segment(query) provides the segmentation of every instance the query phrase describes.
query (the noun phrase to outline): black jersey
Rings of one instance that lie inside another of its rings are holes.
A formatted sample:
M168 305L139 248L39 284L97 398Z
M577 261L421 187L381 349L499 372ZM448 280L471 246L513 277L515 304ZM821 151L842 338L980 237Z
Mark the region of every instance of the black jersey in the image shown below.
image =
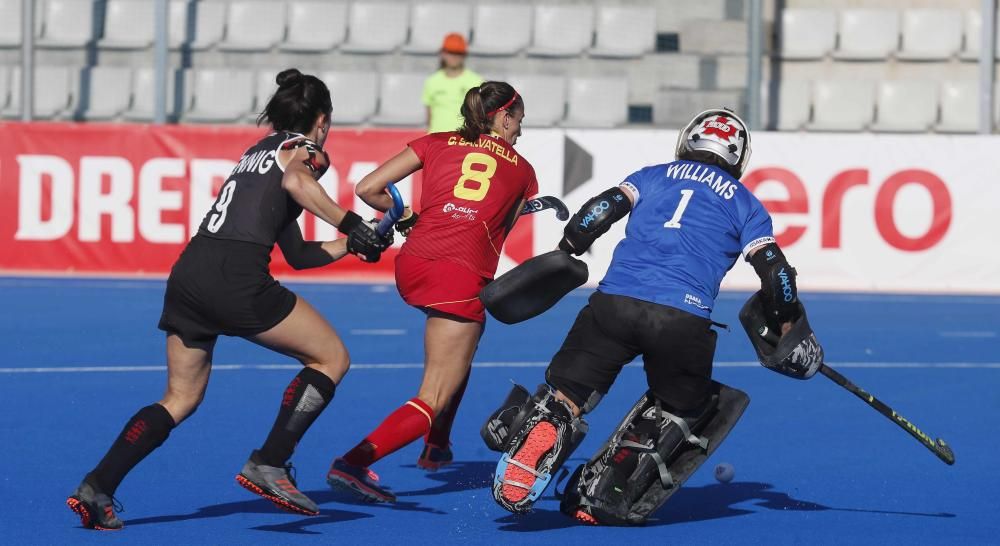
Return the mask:
M277 132L266 136L245 152L222 187L214 204L203 219L198 231L199 235L212 238L250 242L272 247L283 230L300 215L303 209L282 187L284 168L277 160L278 151L304 147L310 152L306 163L317 179L324 173L329 162L324 151L316 144L300 134L287 132ZM321 154L326 161L320 162L316 157Z

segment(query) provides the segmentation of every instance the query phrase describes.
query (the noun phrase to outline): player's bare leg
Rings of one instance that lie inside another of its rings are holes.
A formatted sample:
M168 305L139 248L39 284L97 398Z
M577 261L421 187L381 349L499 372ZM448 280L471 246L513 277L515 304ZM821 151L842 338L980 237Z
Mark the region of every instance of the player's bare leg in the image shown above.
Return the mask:
M315 515L319 513L317 505L300 491L290 473L291 465L288 461L295 447L307 430L332 399L338 382L343 378L349 367L349 355L342 341L330 325L308 302L299 297L291 313L276 326L250 339L256 343L299 360L304 366L284 391L276 420L262 447L254 451L236 479L243 487L270 500L281 508L298 514Z
M139 410L128 422L101 461L86 477L74 493L67 500L67 505L79 516L84 527L101 530L118 530L125 526L116 514L114 494L127 473L164 442L173 428L193 413L203 399L209 376L215 340L183 343L178 335L169 335L166 342L168 370L168 385L162 400Z

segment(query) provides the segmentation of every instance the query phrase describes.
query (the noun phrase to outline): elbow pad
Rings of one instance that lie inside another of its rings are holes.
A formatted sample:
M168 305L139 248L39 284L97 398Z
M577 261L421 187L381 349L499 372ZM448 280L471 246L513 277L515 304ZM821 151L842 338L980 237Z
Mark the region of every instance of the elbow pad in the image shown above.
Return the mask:
M603 192L587 201L565 226L564 236L558 245L560 249L578 256L584 253L592 244L595 240L608 231L613 224L631 211L631 202L623 191L618 187L614 187Z
M780 248L775 243L769 243L756 251L749 260L761 280L762 303L766 314L778 324L795 320L798 316L799 311L796 281L796 271L788 263Z

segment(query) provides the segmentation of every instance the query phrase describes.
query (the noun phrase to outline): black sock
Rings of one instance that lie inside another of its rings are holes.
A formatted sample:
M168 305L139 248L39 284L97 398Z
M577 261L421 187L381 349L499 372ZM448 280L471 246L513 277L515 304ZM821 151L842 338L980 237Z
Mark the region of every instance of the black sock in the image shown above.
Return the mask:
M258 452L258 458L264 465L280 467L284 465L291 456L297 444L314 421L333 398L336 387L335 383L326 375L312 368L304 367L291 382L285 390L276 420L264 444Z
M86 480L106 494L113 495L126 474L166 440L175 424L173 418L163 406L157 403L141 409L129 420L104 457L93 471L87 475Z

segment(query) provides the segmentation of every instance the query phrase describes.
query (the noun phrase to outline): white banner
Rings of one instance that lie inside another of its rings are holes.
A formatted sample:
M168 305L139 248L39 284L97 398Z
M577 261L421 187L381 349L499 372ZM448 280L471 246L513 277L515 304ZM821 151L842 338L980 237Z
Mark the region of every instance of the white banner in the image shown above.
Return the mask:
M743 182L758 196L772 214L777 239L799 274L799 286L805 290L831 290L959 293L1000 293L1000 257L989 241L1000 225L1000 161L994 153L1000 142L997 137L917 135L849 135L785 134L760 132L753 135L753 154ZM527 130L517 148L536 168L542 194L562 197L573 213L590 198L642 167L672 160L677 132L653 130ZM590 267L592 285L604 275L614 248L624 234L624 220L594 244L592 252L584 258ZM536 254L555 248L564 224L545 212L536 215L534 245ZM723 286L727 288L752 289L760 284L749 265L737 262Z

